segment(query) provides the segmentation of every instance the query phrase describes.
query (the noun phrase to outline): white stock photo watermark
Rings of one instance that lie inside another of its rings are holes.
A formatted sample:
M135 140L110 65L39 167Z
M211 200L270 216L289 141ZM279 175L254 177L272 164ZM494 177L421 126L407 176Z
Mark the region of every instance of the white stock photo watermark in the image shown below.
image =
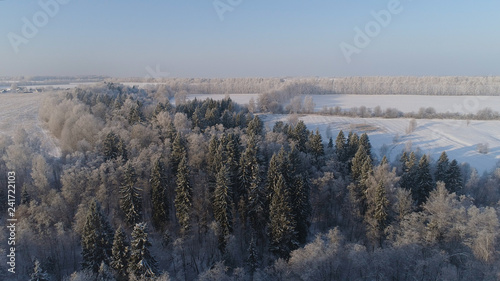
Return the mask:
M232 12L236 9L235 8L242 4L243 0L217 0L213 1L213 6L218 16L220 21L224 21L224 14L228 12Z
M146 79L153 78L153 79L162 78L170 76L170 73L168 72L164 72L160 70L160 64L156 64L156 69L154 69L150 66L146 66L145 71L146 69L147 74L145 77Z
M352 55L361 53L363 49L367 48L371 43L373 38L377 37L381 33L383 29L389 26L393 20L393 16L401 13L404 9L400 0L390 0L387 4L386 8L379 11L371 11L370 13L373 19L366 23L363 28L356 26L354 29L355 34L351 43L341 42L339 46L347 63L351 63L352 59Z
M13 32L9 32L7 36L11 45L13 49L16 54L20 52L20 47L23 43L25 45L38 34L40 29L44 27L48 24L50 19L55 17L59 12L61 6L66 4L70 2L70 0L39 0L38 4L41 9L36 12L30 17L22 17L21 20L23 24L19 33Z

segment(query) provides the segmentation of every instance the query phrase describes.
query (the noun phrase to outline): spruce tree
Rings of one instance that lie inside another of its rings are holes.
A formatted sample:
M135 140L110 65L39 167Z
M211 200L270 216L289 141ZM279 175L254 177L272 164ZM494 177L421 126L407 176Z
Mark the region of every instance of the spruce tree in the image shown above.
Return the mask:
M335 151L339 162L343 163L347 162L348 155L348 151L346 143L346 139L342 130L341 129L336 139L335 146Z
M364 179L366 179L368 175L367 174L372 170L370 169L369 169L371 165L371 159L367 154L367 152L364 146L359 146L358 150L352 160L351 170L351 174L354 181L359 182L360 182ZM367 165L369 166L364 166Z
M49 275L44 271L38 259L35 259L34 264L33 271L30 275L30 277L29 281L50 281Z
M270 219L269 225L270 237L270 248L271 252L281 258L288 260L291 251L297 249L299 244L297 240L297 235L295 227L296 223L292 213L293 212L290 201L290 196L283 175L279 173L278 178L273 186L273 192L269 209Z
M249 245L248 251L248 255L247 262L249 269L251 277L251 280L253 280L253 275L256 270L258 267L259 259L258 254L256 248L256 244L253 235Z
M386 165L390 165L389 164L387 157L384 155L380 163L380 166Z
M174 140L172 144L172 149L171 158L172 168L174 172L175 173L176 173L180 162L182 158L186 153L185 145L184 140L180 132L177 132L177 133Z
M439 181L445 182L446 183L447 172L449 168L449 160L447 156L446 152L443 151L438 160L437 163L435 175L435 178L436 182Z
M302 152L307 152L306 149L306 143L308 142L309 138L309 132L305 124L302 120L300 120L295 127L292 132L291 138L292 137L297 143L297 149Z
M224 162L226 166L228 174L230 184L230 188L232 192L233 200L235 203L239 202L244 193L244 190L240 189L240 183L238 175L240 155L241 155L240 148L240 138L235 133L231 133L227 135L227 142L225 146L225 157Z
M321 134L320 135L319 130L316 130L316 133L310 137L309 144L310 150L313 157L315 166L319 169L320 168L324 165L324 158L323 160L324 152L324 146L323 146Z
M207 157L208 173L208 180L209 190L211 194L215 188L216 176L220 168L221 163L223 158L222 151L221 143L216 135L212 135L212 136L209 142L209 149Z
M133 105L129 112L128 119L129 123L132 125L136 123L141 122L144 120L141 109L142 107L142 105L138 100L135 105Z
M248 141L246 149L240 157L239 164L239 169L238 173L240 188L239 188L243 193L247 193L251 185L254 180L258 180L258 173L256 178L254 174L259 168L257 158L257 149L255 137L251 136Z
M403 188L409 190L413 190L417 184L417 173L418 167L417 167L415 154L412 151L409 156L405 151L402 156L401 159L403 172L401 177L400 184L401 188Z
M461 191L463 187L463 182L461 173L460 168L457 161L454 158L450 164L447 171L446 170L445 179L445 185L449 192L452 193L456 193Z
M124 179L120 189L121 197L121 209L125 214L126 220L129 225L133 225L141 220L142 216L142 198L141 194L142 190L136 186L137 178L135 171L135 169L131 163L127 162L124 173Z
M177 218L181 227L180 231L182 235L186 234L190 227L190 214L192 207L192 188L189 179L189 169L187 165L187 161L185 155L181 160L179 164L179 168L177 174L177 186L175 191L176 193L175 201L176 215Z
M128 263L130 254L129 250L129 246L126 240L125 232L120 226L116 231L114 237L112 249L112 256L111 260L110 265L116 272L119 280L126 280L127 274Z
M274 191L274 187L277 183L278 179L282 172L282 162L280 162L280 158L278 154L274 153L271 158L269 164L267 174L266 185L267 203L269 203L272 195Z
M248 123L247 130L247 134L250 135L257 136L262 135L263 130L264 126L263 122L262 122L258 116L254 116L254 118Z
M97 280L100 281L116 281L116 280L112 271L110 271L109 267L103 262L102 262L99 268L99 270L97 276Z
M359 136L351 131L348 136L347 142L348 158L348 159L352 159L354 157L358 150L360 145L359 142ZM365 147L365 151L366 153L366 149Z
M97 273L102 262L108 265L110 261L113 236L113 232L107 220L101 211L100 205L96 201L92 201L88 212L82 234L81 242L82 248L82 267Z
M329 149L333 149L333 140L330 136L329 141L327 145L328 150Z
M355 156L352 161L351 172L354 182L349 186L349 190L351 203L357 210L355 213L362 217L365 213L367 209L367 202L366 193L369 176L372 174L372 168L373 170L371 159L367 154L364 146L359 146L358 150Z
M257 231L261 231L265 227L266 217L264 213L266 198L266 193L261 185L260 170L257 157L258 152L255 137L251 135L246 148L240 159L240 169L239 173L240 187L246 202L246 216L249 220L252 227Z
M144 277L148 278L155 277L158 271L157 266L157 262L150 252L149 248L151 244L148 238L146 223L139 223L135 225L132 233L132 237L130 251L130 259L128 268L128 272L138 277Z
M23 185L22 189L21 198L21 204L24 204L29 205L29 204L31 201L31 197L29 193L28 194L26 185Z
M363 133L359 139L359 145L364 147L368 156L371 158L372 158L372 147L370 142L369 139L368 135L365 133Z
M117 146L118 157L121 157L121 161L123 162L127 162L128 160L128 154L125 143L124 142L121 138L119 138Z
M218 224L220 229L219 240L219 248L223 253L225 250L226 240L232 231L232 217L231 212L232 202L230 186L231 184L230 182L228 170L226 165L223 165L217 175L216 183L216 187L214 193L213 209L215 220Z
M112 132L111 132L106 135L106 136L103 143L103 149L104 159L107 160L115 159L119 156L118 145L119 139L117 135Z
M310 224L309 218L311 214L312 207L310 201L310 184L308 178L305 174L299 174L295 179L293 185L293 191L294 193L291 199L292 203L293 214L296 222L295 228L297 233L297 239L300 244L305 244L306 242Z
M167 188L167 184L166 173L164 165L161 159L162 158L158 158L153 167L151 174L151 181L152 213L152 222L153 226L157 229L163 229L168 219L168 211Z
M384 231L388 224L388 214L389 202L387 198L385 189L384 185L381 180L377 186L372 214L373 216L373 223L370 230L373 237L378 243L380 247L384 238Z
M416 184L412 190L413 198L417 205L417 206L421 206L422 204L426 202L427 198L433 187L433 181L432 176L430 172L428 157L425 155L423 155L419 162L418 167L416 179Z

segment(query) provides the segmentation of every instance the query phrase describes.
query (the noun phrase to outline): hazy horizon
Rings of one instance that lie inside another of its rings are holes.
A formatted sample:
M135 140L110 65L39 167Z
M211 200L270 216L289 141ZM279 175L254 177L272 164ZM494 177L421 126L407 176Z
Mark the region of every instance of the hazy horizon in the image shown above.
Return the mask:
M0 76L64 76L103 75L113 77L185 77L216 78L262 77L334 77L357 76L498 76L500 36L497 36L500 24L497 14L500 4L495 1L471 2L388 0L365 3L308 1L275 1L271 3L262 1L220 0L202 2L164 1L135 2L131 1L109 1L47 0L28 2L5 0L0 2L0 45L1 61Z

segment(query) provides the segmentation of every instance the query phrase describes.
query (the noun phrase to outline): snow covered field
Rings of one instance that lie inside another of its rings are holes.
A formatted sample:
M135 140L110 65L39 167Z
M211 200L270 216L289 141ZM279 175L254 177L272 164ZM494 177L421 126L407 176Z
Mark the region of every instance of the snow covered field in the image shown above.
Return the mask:
M318 128L325 142L327 138L327 129L329 126L334 141L339 131L343 130L346 135L351 130L360 133L367 132L373 147L372 151L381 159L384 154L392 160L398 159L403 149L410 148L414 150L420 149L422 153L429 153L433 160L437 160L442 151L446 151L450 159L456 159L460 162L467 162L481 173L493 169L500 159L500 121L471 121L467 125L467 121L447 120L417 120L417 126L414 132L406 133L411 119L356 118L315 115L303 115L299 119L304 121L310 131ZM287 122L289 115L261 115L266 125L271 129L276 121ZM486 154L478 153L477 144L487 144L490 151Z
M466 114L467 113L476 113L480 110L488 107L495 111L500 112L500 96L429 96L407 95L312 95L315 106L315 110L319 111L325 107L332 107L339 106L344 110L348 110L354 107L359 107L364 106L372 109L379 105L383 111L385 108L395 108L403 112L418 112L420 108L432 107L439 113L449 112ZM252 96L256 102L258 99L258 94L230 94L231 99L236 102L242 104L248 104ZM203 100L207 98L211 98L217 100L222 99L226 96L222 94L216 94L214 95L188 95L189 100L196 98Z
M0 135L14 136L18 130L23 129L30 135L39 137L42 141L42 147L48 151L53 156L60 156L61 150L57 147L55 139L49 136L47 131L42 128L38 115L40 105L44 97L48 93L9 93L7 94L0 94Z
M43 95L36 93L37 94L31 93L24 94L18 93L10 93L6 94L0 94L0 134L12 135L18 128L24 127L26 129L33 129L38 123L38 111Z

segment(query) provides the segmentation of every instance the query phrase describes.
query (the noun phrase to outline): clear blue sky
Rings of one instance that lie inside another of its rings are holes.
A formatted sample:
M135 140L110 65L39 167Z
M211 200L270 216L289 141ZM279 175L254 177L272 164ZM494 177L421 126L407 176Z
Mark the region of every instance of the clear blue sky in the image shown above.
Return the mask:
M354 46L355 26L364 29L373 18L370 12L386 9L390 0L357 1L281 0L270 1L258 0L232 0L236 4L232 11L224 12L222 21L215 8L213 0L150 0L146 1L114 0L72 0L59 7L59 11L33 35L22 43L17 42L18 54L14 51L9 34L23 37L24 16L31 24L37 14L42 25L44 12L38 1L0 0L0 76L37 75L81 75L94 74L124 77L129 76L144 77L148 75L147 67L170 73L171 77L320 76L450 75L500 75L500 1L400 0L402 11L398 14L393 14L390 23L371 39L370 43L352 56L349 64L339 46L343 42ZM221 3L231 3L227 0L220 0ZM41 0L48 3L57 0Z

